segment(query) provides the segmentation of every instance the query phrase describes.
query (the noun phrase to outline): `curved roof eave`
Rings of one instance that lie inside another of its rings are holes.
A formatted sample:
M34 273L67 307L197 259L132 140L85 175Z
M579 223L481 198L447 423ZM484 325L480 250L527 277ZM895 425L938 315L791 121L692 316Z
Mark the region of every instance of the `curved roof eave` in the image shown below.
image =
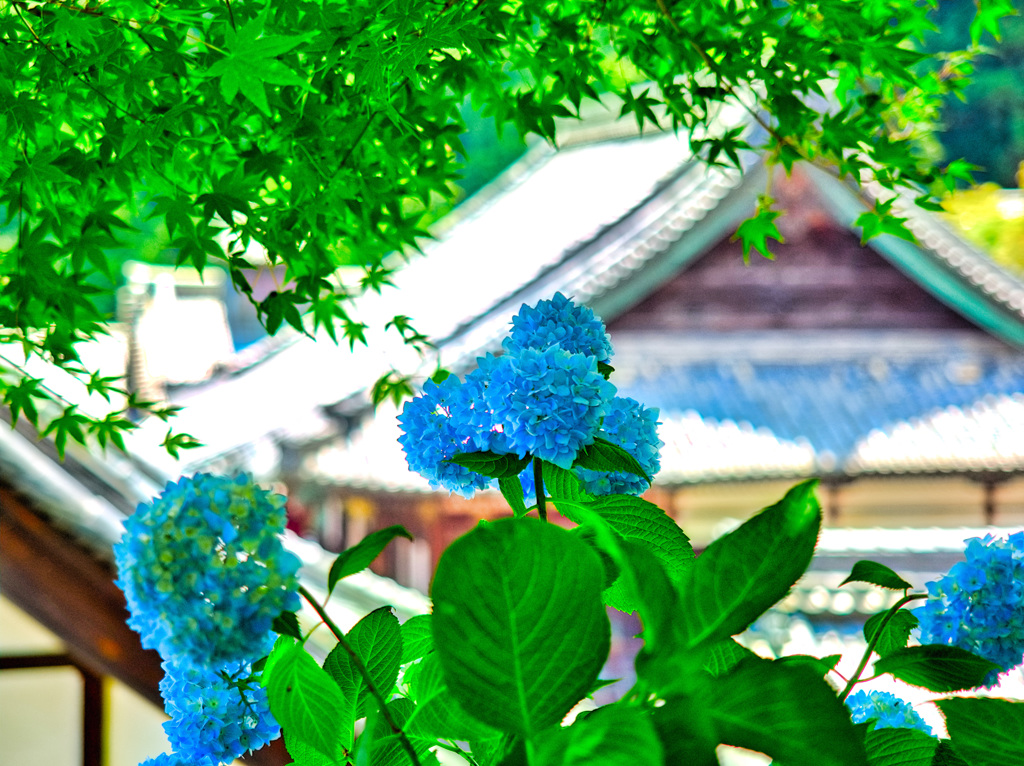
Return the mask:
M916 244L889 234L882 234L868 241L869 246L943 303L1001 340L1017 348L1024 348L1024 282L1002 269L982 252L966 241L935 215L928 213L903 196L897 195L892 212L906 218L906 226L918 240ZM807 164L804 168L821 194L823 202L838 222L852 230L857 217L867 209L863 195L822 169ZM872 200L882 196L882 189L869 184L862 193Z

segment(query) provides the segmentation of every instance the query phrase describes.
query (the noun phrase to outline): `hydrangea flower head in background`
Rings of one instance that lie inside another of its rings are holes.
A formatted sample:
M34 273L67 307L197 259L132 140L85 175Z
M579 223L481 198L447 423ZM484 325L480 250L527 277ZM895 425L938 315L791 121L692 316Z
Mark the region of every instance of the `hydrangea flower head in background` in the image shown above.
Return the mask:
M597 361L608 362L612 355L612 346L603 322L594 316L593 311L585 306L579 305L557 292L551 300L542 300L534 307L523 305L512 321L512 329L509 336L502 342L507 354L516 355L527 349L545 350L553 345L559 345L564 351L595 357Z
M249 665L230 666L217 671L190 666L180 667L171 662L164 662L165 677L160 684L166 712L172 719L163 725L175 755L190 766L219 766L223 763L230 763L251 750L259 749L280 735L280 728L270 712L266 689L251 674Z
M610 442L623 448L637 460L648 476L654 476L660 469L660 448L665 444L659 439L657 431L659 410L655 408L646 408L634 399L627 397L614 397L611 401L601 426L602 436ZM623 471L608 472L577 468L576 472L588 492L595 495L622 494L643 494L651 485L644 477Z
M1004 671L1021 664L1024 659L1024 532L1018 532L1005 539L988 536L967 541L966 560L955 564L948 573L937 582L928 583L929 598L924 605L914 611L919 621L921 643L954 645L994 662ZM985 685L991 687L997 683L999 672L994 671L986 678Z
M889 692L860 690L846 698L845 703L851 712L851 718L854 723L862 723L872 719L876 721L873 728L901 728L916 729L929 735L933 735L932 729L914 709L910 704Z
M155 649L176 663L212 666L252 661L266 654L272 645L271 621L283 612L298 609L298 558L284 549L280 538L285 526L284 498L261 489L249 476L227 477L199 474L170 484L152 503L142 504L126 522L124 535L114 548L119 574L118 585L124 591L131 616L127 624L141 634L143 647Z
M478 391L474 386L467 387L453 374L439 383L429 380L425 383L423 393L407 402L398 418L403 434L398 440L405 452L410 469L425 477L434 489L443 488L470 498L477 489L483 489L491 483L489 478L457 464L443 462L460 453L479 451L482 428L474 423L474 398L468 394Z

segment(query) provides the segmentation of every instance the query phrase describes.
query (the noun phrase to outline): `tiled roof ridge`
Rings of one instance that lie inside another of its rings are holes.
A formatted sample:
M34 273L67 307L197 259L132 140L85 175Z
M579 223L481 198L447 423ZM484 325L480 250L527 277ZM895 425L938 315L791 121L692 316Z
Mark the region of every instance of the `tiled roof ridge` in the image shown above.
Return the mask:
M865 361L882 358L891 361L928 359L939 357L946 361L958 357L1017 358L1017 352L996 338L970 330L903 329L883 330L798 330L786 329L741 331L727 334L692 333L684 337L670 331L647 333L617 332L615 342L616 357L622 361L634 358L655 359L664 364L688 364L738 359L751 363L811 364Z
M875 181L864 182L858 189L852 180L841 181L832 173L828 173L831 177L871 203L893 199L892 212L906 218L906 226L917 239L916 245L935 255L965 282L971 285L1024 321L1024 279L1008 271L993 260L984 250L967 239L937 213L925 210L915 203L909 190L891 191ZM823 173L829 172L818 168Z
M505 315L522 304L535 303L559 291L583 303L608 291L642 268L653 258L667 251L742 183L747 175L735 170L710 169L715 178L712 184L692 178L703 167L692 160L684 163L654 188L644 199L590 237L565 252L561 260L543 270L531 284L514 289L483 314L469 319L448 336L437 341L439 346L449 348L456 356L448 362L457 369L471 366L473 359L489 350L496 349L507 330ZM753 157L750 166L760 163L760 157ZM624 239L629 247L619 247Z
M902 195L892 206L902 215L908 217L907 226L918 239L919 244L933 252L966 280L970 282L990 297L1024 320L1024 281L998 264L981 249L956 232L951 224L936 214L929 214ZM877 191L872 184L868 189L868 193L874 195Z

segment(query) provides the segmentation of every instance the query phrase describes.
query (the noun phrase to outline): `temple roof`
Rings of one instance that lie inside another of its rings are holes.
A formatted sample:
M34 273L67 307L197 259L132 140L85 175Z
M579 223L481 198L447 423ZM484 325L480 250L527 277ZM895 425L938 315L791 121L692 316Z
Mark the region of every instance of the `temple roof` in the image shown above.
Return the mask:
M584 137L557 151L542 143L443 221L423 258L415 258L395 275L396 290L364 299L357 317L381 327L392 314L407 314L437 346L438 354L422 360L393 336L370 336L369 347L353 350L301 338L243 372L192 395L177 425L208 445L190 455L188 469L230 459L245 465L260 444L322 442L325 448L304 467L322 481L394 489L426 488L403 468L392 411L385 409L370 417L367 394L374 380L390 369L427 376L437 362L461 374L474 366L477 355L496 350L520 304L532 304L559 291L589 306L611 326L673 279L682 279L711 252L720 252L764 190L769 175L759 155L744 154L743 170L707 168L694 159L685 141L669 133L641 136L602 134ZM1024 467L1024 445L1018 439L1024 376L1024 282L997 266L935 214L919 209L907 195L892 205L918 239L916 243L885 234L868 242L872 256L961 324L934 328L880 327L665 335L612 331L620 355L614 380L622 392L661 408L665 446L662 482L679 483L815 474L916 473L1017 471ZM877 188L858 190L809 165L797 170L824 215L856 245L855 219L885 194ZM902 293L882 297L898 309Z

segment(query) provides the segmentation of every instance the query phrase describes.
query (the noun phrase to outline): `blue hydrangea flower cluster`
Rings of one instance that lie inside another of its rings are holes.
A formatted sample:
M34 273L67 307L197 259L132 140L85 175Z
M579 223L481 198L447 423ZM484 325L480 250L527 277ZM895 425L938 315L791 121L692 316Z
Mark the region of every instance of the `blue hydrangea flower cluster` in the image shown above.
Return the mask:
M851 713L853 723L862 723L875 718L874 728L901 728L916 729L933 737L933 730L913 708L910 704L891 693L882 691L868 691L862 690L850 695L845 701Z
M614 397L602 425L603 436L610 442L622 447L637 460L648 476L654 476L660 469L660 449L665 443L658 438L657 428L659 412L658 408L646 408L634 399L627 397ZM578 467L576 471L588 492L595 495L620 494L641 494L649 488L650 484L644 477L626 472L603 472Z
M189 666L180 667L171 662L163 662L165 676L160 685L166 711L173 719L163 724L175 755L191 766L218 766L222 763L229 763L242 754L260 748L279 736L280 729L270 712L266 691L253 676L248 664L216 671Z
M511 334L503 343L505 352L500 358L489 354L477 360L479 367L461 382L452 375L440 383L427 381L422 395L407 403L398 419L404 434L399 438L411 469L426 477L434 488L442 487L467 497L493 483L487 477L446 461L460 453L487 451L520 457L533 456L569 470L580 451L600 436L624 447L653 475L660 467L656 409L647 410L632 400L616 397L616 389L599 370L598 363L610 360L613 351L603 324L588 308L578 306L560 293L534 307L524 306L513 320ZM592 472L581 474L592 493L642 492L649 485L640 477ZM522 475L527 498L532 494L532 475Z
M118 584L125 593L131 615L128 625L141 634L143 647L156 649L165 658L180 658L205 666L251 661L267 653L272 646L271 621L281 613L298 608L298 558L283 548L280 538L285 524L284 498L266 492L245 475L232 478L201 474L171 483L153 503L142 504L126 523L126 533L114 549L119 572Z
M456 454L487 449L477 446L480 430L473 425L473 399L469 394L472 386L464 384L453 374L439 383L429 380L425 383L423 394L406 403L398 419L404 433L399 439L407 456L409 467L426 478L434 489L444 488L470 498L475 490L488 486L490 479L458 464L445 462Z
M1018 532L1005 539L988 536L967 540L966 560L956 564L937 582L927 582L929 597L923 606L914 611L919 621L920 643L955 645L996 663L1003 672L1024 662L1024 532ZM985 686L992 687L998 682L999 671L993 671L985 680Z
M597 361L608 362L613 354L610 339L602 322L586 306L578 306L559 292L550 300L540 301L536 307L524 305L513 319L510 335L502 342L506 353L514 356L529 348L543 350L555 345L571 353L578 353L594 357Z
M598 372L595 357L571 353L554 344L543 351L528 347L516 356L502 356L494 367L485 396L485 402L495 424L507 440L509 451L523 457L530 454L566 469L570 468L579 450L592 442L599 429L609 401L614 397L615 387Z
M173 766L178 763L207 766L231 761L276 736L277 729L257 681L249 678L249 664L268 653L273 646L272 620L283 612L298 609L298 558L284 549L281 539L285 523L284 498L266 492L245 475L235 478L198 474L171 484L152 503L142 504L127 521L124 537L114 548L119 574L117 583L125 594L131 616L127 624L140 633L143 646L161 652L167 674L161 687L171 721L166 727L176 752L153 760L154 766ZM211 712L222 708L230 711L219 718Z

